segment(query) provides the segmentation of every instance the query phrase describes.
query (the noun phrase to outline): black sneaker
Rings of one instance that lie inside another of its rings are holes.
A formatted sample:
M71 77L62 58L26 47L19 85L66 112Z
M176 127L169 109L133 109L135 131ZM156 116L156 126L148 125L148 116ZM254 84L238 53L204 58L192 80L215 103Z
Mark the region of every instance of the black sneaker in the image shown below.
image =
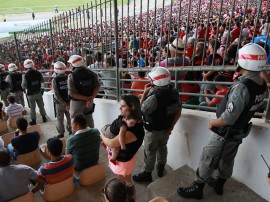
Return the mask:
M202 199L203 195L203 189L205 184L203 183L197 183L195 180L190 186L186 187L180 187L177 189L177 193L181 196L185 198Z
M62 134L58 135L57 134L57 138L61 139L59 138L64 138L64 135Z
M143 172L139 174L133 176L132 179L137 182L152 182L152 177L151 172Z
M222 178L215 179L211 177L211 178L208 179L207 184L215 190L216 194L221 195L223 194L223 189L224 185L227 180Z
M34 119L30 122L28 123L31 125L36 125L36 120Z
M47 117L46 116L42 116L43 122L43 123L47 122Z
M156 166L157 172L158 177L163 177L165 165L163 164L159 164Z

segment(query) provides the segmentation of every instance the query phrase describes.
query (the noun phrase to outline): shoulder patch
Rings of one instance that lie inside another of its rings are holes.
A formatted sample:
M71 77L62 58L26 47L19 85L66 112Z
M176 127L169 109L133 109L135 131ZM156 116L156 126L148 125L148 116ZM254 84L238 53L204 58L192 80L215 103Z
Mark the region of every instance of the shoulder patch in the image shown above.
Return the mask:
M227 105L227 109L229 113L232 113L234 109L234 105L233 102L231 102Z
M236 101L239 97L239 96L238 92L235 92L232 96L232 101Z

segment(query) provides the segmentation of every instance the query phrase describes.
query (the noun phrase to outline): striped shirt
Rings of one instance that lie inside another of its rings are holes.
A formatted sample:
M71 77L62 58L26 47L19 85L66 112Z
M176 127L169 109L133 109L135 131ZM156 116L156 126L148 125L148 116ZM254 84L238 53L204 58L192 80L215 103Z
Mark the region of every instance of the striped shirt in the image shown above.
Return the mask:
M6 113L9 118L9 119L16 116L22 116L22 113L24 110L23 106L20 104L15 103L11 104L11 102L8 107L5 108L5 111Z
M74 166L74 161L72 155L63 155L60 161L51 161L48 163L40 167L39 170L40 175L43 176L48 184L54 184L65 180L73 176Z

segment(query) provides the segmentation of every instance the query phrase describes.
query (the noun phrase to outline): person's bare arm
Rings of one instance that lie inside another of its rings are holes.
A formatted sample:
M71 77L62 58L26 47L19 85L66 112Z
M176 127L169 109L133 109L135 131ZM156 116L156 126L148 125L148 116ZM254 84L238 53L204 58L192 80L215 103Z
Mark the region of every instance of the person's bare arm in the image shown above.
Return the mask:
M46 182L42 176L38 176L35 181L37 183L35 185L30 191L34 193L40 190L46 183Z
M104 143L105 144L110 147L120 147L119 135L118 135L115 137L111 139L110 139L106 137L102 134L101 133L101 138ZM125 144L127 144L133 142L137 140L137 137L131 132L130 131L126 131L125 136Z

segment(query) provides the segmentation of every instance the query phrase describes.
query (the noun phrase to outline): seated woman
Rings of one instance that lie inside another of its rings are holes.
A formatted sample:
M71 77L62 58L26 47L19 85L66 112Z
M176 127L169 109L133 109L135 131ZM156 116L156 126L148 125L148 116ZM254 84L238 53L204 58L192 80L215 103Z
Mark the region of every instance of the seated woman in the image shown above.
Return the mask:
M109 161L109 166L114 174L116 174L118 178L123 180L127 182L131 182L131 174L134 168L135 164L135 155L142 144L145 134L142 122L138 122L132 127L127 128L125 136L125 143L126 149L120 151L116 159L116 163L115 164ZM120 111L121 115L126 116L132 111L138 114L138 117L141 117L140 103L139 99L135 95L129 94L125 94L121 96L120 105ZM114 138L110 139L101 134L101 136L103 143L110 147L120 147L119 134Z
M25 154L33 151L37 149L38 148L39 138L39 133L36 131L30 132L28 133L27 131L28 123L26 119L21 117L16 120L16 123L17 129L15 133L15 137L11 139L11 142L8 146L8 153L12 156L14 160L16 160L18 155L23 154Z

